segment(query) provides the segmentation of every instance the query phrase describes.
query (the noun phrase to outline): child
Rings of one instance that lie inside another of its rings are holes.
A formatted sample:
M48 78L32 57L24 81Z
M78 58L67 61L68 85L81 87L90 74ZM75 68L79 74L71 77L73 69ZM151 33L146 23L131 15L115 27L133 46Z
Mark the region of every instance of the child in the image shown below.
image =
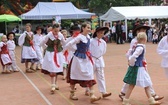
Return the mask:
M166 76L168 79L168 65L167 60L168 62L168 56L167 58L168 54L168 35L167 35L163 37L160 41L157 48L157 53L162 56L161 68L162 67L163 67L165 71Z
M105 66L103 56L106 52L106 42L101 38L103 37L105 32L109 30L107 27L98 27L93 35L93 38L90 43L90 52L91 52L94 63L94 72L96 75L97 80L98 84L99 91L102 93L102 97L104 98L110 96L111 94L112 93L108 93L106 90L105 78L104 73L104 68Z
M147 31L150 27L149 26L137 25L134 30L133 33L134 37L135 36L132 40L130 44L130 48L127 53L126 56L128 60L129 56L133 55L132 54L132 50L133 52L137 44L137 39L136 35L140 32L146 32L146 29ZM127 90L129 86L128 84L124 83L124 84L119 95L119 96L121 99L122 100L123 100L123 96L124 97ZM150 86L150 90L151 94L154 98L156 100L160 100L164 98L163 96L158 96L155 92L152 86ZM144 62L145 66L144 64L145 68L147 65L145 64L146 60L144 58Z
M41 70L41 66L43 61L43 51L41 45L40 47L40 43L43 37L42 33L41 35L42 30L40 26L37 26L36 28L35 35L33 37L34 46L37 56L37 57L39 61L37 62L36 63L36 70Z
M130 30L128 36L128 40L130 43L133 38L133 35L132 30Z
M128 70L125 76L123 81L128 84L129 84L129 87L125 95L125 98L123 99L123 103L121 104L126 105L130 105L129 102L129 98L131 94L133 89L134 89L135 85L138 86L143 87L145 90L146 96L147 94L148 100L150 105L160 105L161 103L162 102L155 101L150 92L149 88L152 84L150 77L145 68L143 63L144 55L146 50L145 49L145 44L147 40L147 36L145 32L140 32L139 34L138 32L137 39L137 44L132 54L129 58L129 65Z
M90 91L90 102L92 103L101 99L101 97L96 97L94 94L93 86L97 83L96 82L94 79L93 68L93 61L90 52L87 50L89 50L90 40L90 36L87 34L91 32L91 28L90 23L86 22L84 22L81 27L81 33L79 35L69 42L67 44L65 47L65 51L68 47L69 48L74 45L76 45L77 49L74 54L74 56L71 61L70 64L68 73L67 78L67 82L70 83L71 88L70 95L70 99L74 100L78 100L78 99L75 95L75 86L76 84L80 84L81 87L89 87Z
M7 34L8 41L7 42L7 47L9 52L10 58L11 56L12 63L11 67L12 71L17 72L20 70L17 70L16 60L15 55L15 47L16 47L15 43L13 39L14 39L15 35L13 32L11 32Z
M156 45L158 41L158 37L157 32L154 32L152 40L153 44L156 43Z
M22 58L21 63L25 63L25 69L26 73L34 73L36 71L33 67L35 62L36 62L38 61L36 52L35 51L34 45L33 42L33 32L31 30L31 25L32 24L28 23L26 25L26 31L22 34L20 36L18 42L19 45L22 46L22 51L21 55L22 53L21 58ZM29 62L31 62L31 66L29 68Z
M2 66L2 74L7 74L11 73L9 69L10 69L12 62L12 60L11 60L7 46L7 39L6 35L4 35L1 37L0 48L0 59Z
M63 80L67 79L66 78L67 71L69 60L68 62L68 57L69 53L68 50L67 50L63 52L64 57L63 70ZM62 30L61 33L63 34L65 41L67 38L67 31L66 30Z
M65 44L65 41L63 36L60 32L60 28L59 24L54 24L52 27L52 31L47 34L42 41L41 44L42 45L46 44L47 46L43 61L42 66L42 73L47 74L49 74L51 78L51 94L54 94L55 92L55 90L59 90L59 88L57 84L57 77L58 73L63 72L63 56L62 52L63 48L62 49L62 44Z

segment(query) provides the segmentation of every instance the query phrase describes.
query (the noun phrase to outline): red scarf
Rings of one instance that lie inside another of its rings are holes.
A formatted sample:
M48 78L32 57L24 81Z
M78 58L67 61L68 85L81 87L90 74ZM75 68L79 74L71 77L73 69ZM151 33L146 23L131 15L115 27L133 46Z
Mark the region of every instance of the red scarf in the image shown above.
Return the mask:
M71 36L73 37L77 37L78 36L80 32L78 31L74 31L73 35Z

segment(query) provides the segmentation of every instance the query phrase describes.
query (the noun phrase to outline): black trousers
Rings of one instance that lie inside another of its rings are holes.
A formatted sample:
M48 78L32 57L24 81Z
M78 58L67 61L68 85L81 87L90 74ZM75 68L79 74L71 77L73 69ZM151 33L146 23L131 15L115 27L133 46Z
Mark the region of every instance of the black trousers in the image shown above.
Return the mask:
M116 43L118 44L123 44L123 38L122 33L117 33L117 38ZM121 43L119 43L119 42L120 42Z

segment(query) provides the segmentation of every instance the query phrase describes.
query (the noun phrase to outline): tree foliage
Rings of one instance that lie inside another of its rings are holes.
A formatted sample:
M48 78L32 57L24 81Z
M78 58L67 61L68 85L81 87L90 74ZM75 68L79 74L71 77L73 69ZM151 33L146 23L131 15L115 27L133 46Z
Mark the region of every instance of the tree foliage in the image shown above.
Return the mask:
M73 4L79 8L83 8L81 9L87 8L92 12L99 14L104 14L110 7L125 6L135 6L150 5L159 5L164 1L160 0L67 0L69 1L73 3Z
M91 10L96 13L105 13L110 7L125 6L139 6L143 5L144 0L90 0L89 4L90 10Z

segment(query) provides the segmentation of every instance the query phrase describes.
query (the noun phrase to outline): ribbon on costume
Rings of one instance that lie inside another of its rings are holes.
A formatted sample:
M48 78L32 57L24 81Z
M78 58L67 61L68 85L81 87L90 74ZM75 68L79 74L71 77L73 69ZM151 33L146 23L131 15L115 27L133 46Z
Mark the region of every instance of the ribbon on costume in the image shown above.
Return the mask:
M144 61L142 61L143 67L145 67L145 70L147 70L147 63Z
M72 36L75 37L77 37L79 35L80 31L75 31Z
M99 38L98 41L98 46L99 46L101 42Z
M94 64L92 59L91 54L89 51L86 51L86 55L87 55L92 64Z
M66 50L63 55L65 56L65 60L69 63L68 61L68 57L69 53L68 50Z

